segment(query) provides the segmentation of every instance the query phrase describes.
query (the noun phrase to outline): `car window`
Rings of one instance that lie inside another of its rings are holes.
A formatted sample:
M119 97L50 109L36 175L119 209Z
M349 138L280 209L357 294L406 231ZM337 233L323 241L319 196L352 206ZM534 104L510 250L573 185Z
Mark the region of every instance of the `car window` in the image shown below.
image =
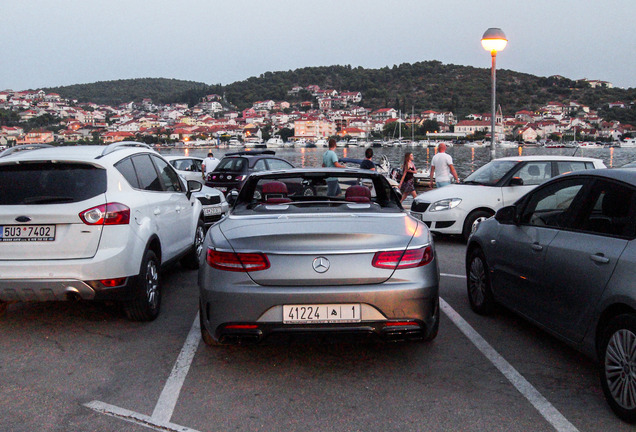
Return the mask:
M179 160L175 160L171 161L171 163L177 170L184 171L191 171L189 172L197 171L195 163L195 160L189 159L177 159Z
M278 159L268 159L267 161L270 170L280 170L293 168L293 165L289 163L286 161Z
M611 183L607 181L600 181L595 186L588 201L589 204L580 219L580 229L586 231L598 234L633 238L635 233L634 202L636 195L634 189L626 185Z
M579 179L569 179L559 182L553 184L548 187L538 190L530 194L526 202L527 203L521 215L521 223L534 226L544 226L558 228L570 227L573 222L573 214L576 198L582 193L584 186L588 183L586 179Z
M479 184L493 186L519 162L515 161L499 161L495 160L488 163L480 168L465 179L463 183L474 184Z
M131 186L136 189L140 189L139 181L131 158L127 158L115 164L115 168L121 173Z
M522 179L524 185L537 185L541 184L552 177L552 165L550 162L540 161L535 162L529 162L518 169L513 175L513 177L517 177Z
M221 160L221 161L215 169L215 171L228 171L241 172L245 169L246 165L246 161L244 158L234 157L229 157Z
M177 174L167 162L162 159L158 157L153 155L152 159L156 165L159 173L159 177L163 186L163 190L171 192L182 192L183 190L182 185Z
M0 205L39 204L57 204L79 202L106 192L107 185L106 170L94 166L90 164L58 162L39 162L4 165L0 166Z
M136 155L131 158L139 181L139 185L140 189L151 191L162 191L163 187L157 173L155 167L150 158L150 155L146 154L139 154L141 155Z
M557 167L558 174L563 174L571 172L594 168L593 163L589 162L579 161L559 161L556 163Z
M254 167L254 171L263 171L267 170L265 159L260 159L255 163Z

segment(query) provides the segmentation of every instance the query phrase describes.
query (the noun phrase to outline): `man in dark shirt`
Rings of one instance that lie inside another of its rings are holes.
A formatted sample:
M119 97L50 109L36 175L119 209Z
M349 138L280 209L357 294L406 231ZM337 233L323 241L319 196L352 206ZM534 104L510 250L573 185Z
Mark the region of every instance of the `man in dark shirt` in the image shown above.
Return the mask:
M372 148L367 148L365 152L365 159L360 163L360 167L361 169L376 170L376 168L375 164L371 159L373 156L373 152Z

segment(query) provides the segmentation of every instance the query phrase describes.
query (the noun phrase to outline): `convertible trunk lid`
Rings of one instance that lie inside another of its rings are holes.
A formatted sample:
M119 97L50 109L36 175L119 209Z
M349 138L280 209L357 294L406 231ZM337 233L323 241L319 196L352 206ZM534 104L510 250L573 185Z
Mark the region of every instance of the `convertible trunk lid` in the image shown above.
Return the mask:
M394 270L374 267L372 263L376 252L406 249L418 227L417 223L405 214L379 215L301 215L293 216L226 220L222 227L223 232L235 252L263 252L270 262L270 269L250 273L250 277L260 285L297 286L357 285L382 283L392 276Z

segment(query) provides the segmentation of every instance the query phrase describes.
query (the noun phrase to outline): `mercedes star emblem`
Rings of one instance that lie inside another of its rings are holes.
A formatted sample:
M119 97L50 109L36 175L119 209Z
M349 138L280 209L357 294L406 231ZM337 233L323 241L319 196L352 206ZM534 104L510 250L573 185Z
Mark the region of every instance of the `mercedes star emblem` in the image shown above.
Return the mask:
M329 268L330 267L330 263L328 259L324 257L318 257L313 260L313 268L316 272L321 273L325 273Z

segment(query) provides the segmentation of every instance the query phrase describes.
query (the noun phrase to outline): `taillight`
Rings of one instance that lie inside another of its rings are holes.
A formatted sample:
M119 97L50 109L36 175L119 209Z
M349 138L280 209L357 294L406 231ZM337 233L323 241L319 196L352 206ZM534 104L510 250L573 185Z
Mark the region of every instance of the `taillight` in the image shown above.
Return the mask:
M225 252L219 251L209 248L207 252L206 259L207 263L212 267L220 270L240 272L248 272L265 270L269 268L270 264L266 255L262 253L243 253Z
M120 203L108 203L88 209L80 213L79 216L84 223L88 225L118 225L129 224L130 218L130 208Z
M431 246L426 246L428 247L417 249L412 249L404 251L391 251L377 252L374 256L372 263L373 266L378 268L393 269L403 269L419 267L426 265L433 260L433 251Z

